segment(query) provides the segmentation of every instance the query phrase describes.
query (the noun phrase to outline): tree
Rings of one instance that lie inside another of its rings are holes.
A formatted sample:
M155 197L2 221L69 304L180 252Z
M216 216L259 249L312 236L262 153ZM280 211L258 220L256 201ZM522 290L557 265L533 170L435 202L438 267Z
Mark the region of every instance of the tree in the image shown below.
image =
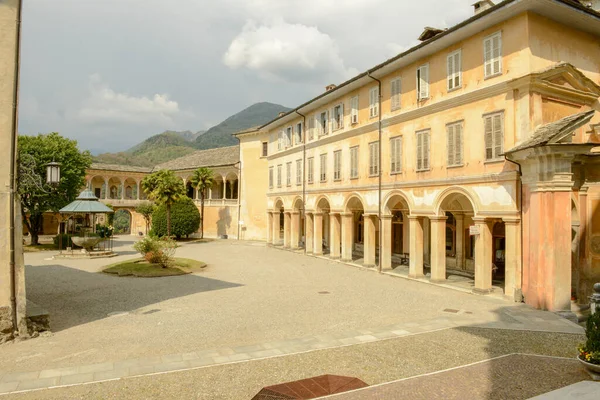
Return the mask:
M144 217L145 222L146 226L146 234L148 233L151 220L152 213L155 211L155 205L149 202L145 202L136 207L135 211Z
M200 195L201 204L200 215L200 238L203 238L204 207L206 191L212 186L214 182L213 172L210 168L202 167L195 170L190 181L193 186L196 187Z
M197 232L200 224L200 214L194 202L188 197L184 196L179 200L171 205L171 234L178 239L193 233ZM160 237L167 235L166 205L158 206L152 215L152 229L155 234Z
M57 211L74 200L85 185L85 176L86 170L91 164L91 156L89 151L80 151L77 146L77 142L63 137L55 132L45 135L41 134L37 136L18 136L18 182L17 189L21 204L23 220L31 235L31 245L39 244L38 235L42 225L44 211ZM46 165L53 161L59 162L61 166L61 176L59 184L54 188L46 183Z
M142 188L149 198L153 200L159 205L165 205L167 217L167 235L171 236L171 205L178 200L185 196L185 188L182 179L178 177L171 170L160 170L145 177L141 182Z

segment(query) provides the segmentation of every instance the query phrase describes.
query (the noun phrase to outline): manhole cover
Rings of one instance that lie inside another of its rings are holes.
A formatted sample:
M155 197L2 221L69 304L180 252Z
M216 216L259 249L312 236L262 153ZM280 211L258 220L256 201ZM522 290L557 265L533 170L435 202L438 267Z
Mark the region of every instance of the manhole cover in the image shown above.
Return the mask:
M330 292L326 291L322 291L318 292L318 294L330 294Z

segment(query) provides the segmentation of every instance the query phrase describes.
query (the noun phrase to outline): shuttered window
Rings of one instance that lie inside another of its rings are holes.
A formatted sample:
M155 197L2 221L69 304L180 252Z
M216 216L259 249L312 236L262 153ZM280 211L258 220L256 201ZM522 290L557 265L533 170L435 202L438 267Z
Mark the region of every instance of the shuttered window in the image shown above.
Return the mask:
M292 164L293 163L290 162L286 163L286 184L287 186L291 186L291 182Z
M379 112L379 88L380 87L376 86L370 89L370 101L369 114L370 118L378 116Z
M390 173L398 173L402 172L402 137L398 136L390 139Z
M358 96L355 96L351 98L351 124L357 124L358 122L359 104L359 100Z
M338 181L341 180L341 150L338 150L334 152L334 181Z
M267 157L268 155L268 142L262 142L262 157Z
M486 78L497 75L502 73L502 42L501 31L489 36L484 39L484 74Z
M463 125L461 121L457 123L450 124L446 126L447 132L447 166L455 166L463 164L463 157L462 153L463 145Z
M307 159L307 181L309 184L313 183L314 179L314 157L313 159L312 157Z
M429 170L430 166L430 131L428 130L416 132L417 140L417 171L424 171Z
M396 78L391 81L391 110L396 110L400 108L401 106L401 80L400 78Z
M460 88L462 84L462 78L461 52L460 50L459 50L448 55L447 60L447 89L450 90Z
M500 158L503 151L503 122L504 116L503 112L496 113L484 116L485 149L485 156L486 160L495 160Z
M303 126L302 122L296 124L294 134L294 143L295 145L302 144L303 138L302 140L303 130Z
M287 128L285 134L285 147L291 147L292 145L292 132L293 130L291 126Z
M324 183L327 179L327 154L321 154L320 157L320 181Z
M425 64L417 68L417 74L416 78L417 82L417 100L423 100L429 98L429 64Z
M282 131L281 130L278 134L277 148L279 151L283 149L283 145L284 141L283 136L284 138L284 132Z
M351 179L356 178L358 178L358 166L359 148L360 147L357 146L350 148L350 177Z
M335 130L343 128L344 109L343 104L339 104L333 108L332 118L333 128Z
M302 183L302 161L303 160L299 159L297 160L296 161L296 185L301 185Z
M379 174L379 142L374 142L369 144L369 176L375 176Z
M274 173L274 169L273 167L269 167L269 188L273 188Z
M282 165L278 165L277 168L277 186L280 187L281 187L282 179Z
M328 126L329 118L329 111L324 111L320 113L319 118L319 135L327 135L329 132L329 124Z

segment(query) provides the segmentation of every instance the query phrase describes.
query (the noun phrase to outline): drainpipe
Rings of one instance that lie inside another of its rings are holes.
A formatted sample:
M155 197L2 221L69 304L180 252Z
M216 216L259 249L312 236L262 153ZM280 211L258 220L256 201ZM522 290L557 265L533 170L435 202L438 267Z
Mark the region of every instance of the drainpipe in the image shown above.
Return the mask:
M238 141L240 145L239 147L240 157L240 161L236 162L234 165L238 164L238 208L237 239L239 242L240 238L240 233L241 229L240 225L241 209L241 189L242 179L241 158L241 142L238 137Z
M367 72L368 77L374 80L378 83L378 153L379 164L378 169L378 214L379 236L379 257L378 270L381 274L382 270L382 250L383 246L382 239L382 229L381 210L382 188L382 175L381 170L382 162L381 158L382 152L382 130L381 117L382 113L381 100L381 93L382 85L380 80L373 77L370 72Z
M523 251L523 245L524 241L523 236L523 201L522 196L523 198L522 189L523 185L522 180L522 168L521 164L508 158L505 153L505 159L510 162L518 166L519 180L519 208L521 229L521 233L520 237L521 245L521 286L519 289L521 297L521 302L523 298L523 289L522 291L524 266L523 262L524 258ZM514 292L513 295L514 298Z
M306 182L305 178L306 170L306 138L307 134L306 127L306 116L297 111L297 109L294 111L303 118L303 130L302 134L303 136L302 140L303 146L303 165L302 190L303 211L304 215L304 254L306 254L306 243L307 221L305 212L306 208L306 199L305 201L306 193Z

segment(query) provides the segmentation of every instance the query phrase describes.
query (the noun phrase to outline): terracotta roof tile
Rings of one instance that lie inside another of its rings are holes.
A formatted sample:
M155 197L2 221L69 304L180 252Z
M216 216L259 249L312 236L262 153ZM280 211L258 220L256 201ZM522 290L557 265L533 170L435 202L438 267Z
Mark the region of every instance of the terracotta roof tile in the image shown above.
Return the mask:
M121 172L143 172L148 173L152 171L152 168L125 165L111 164L96 163L92 163L89 169L94 170L118 171Z
M157 171L161 169L180 170L195 169L201 167L213 167L229 165L233 165L239 161L239 146L234 146L218 148L205 150L201 150L179 158L158 165L151 171Z

